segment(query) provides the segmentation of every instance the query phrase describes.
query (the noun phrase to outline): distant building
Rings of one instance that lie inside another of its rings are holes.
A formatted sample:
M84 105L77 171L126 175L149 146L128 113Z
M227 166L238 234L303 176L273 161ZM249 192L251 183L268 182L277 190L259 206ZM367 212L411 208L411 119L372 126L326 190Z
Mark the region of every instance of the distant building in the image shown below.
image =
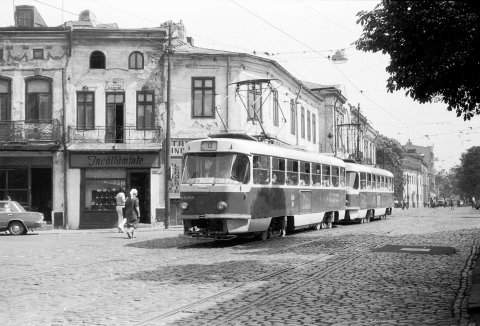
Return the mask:
M406 145L403 146L407 154L416 154L420 156L426 165L426 169L424 172L425 187L424 196L427 200L428 199L438 196L438 190L436 186L435 177L435 156L433 150L433 146L421 146L415 145L409 140Z

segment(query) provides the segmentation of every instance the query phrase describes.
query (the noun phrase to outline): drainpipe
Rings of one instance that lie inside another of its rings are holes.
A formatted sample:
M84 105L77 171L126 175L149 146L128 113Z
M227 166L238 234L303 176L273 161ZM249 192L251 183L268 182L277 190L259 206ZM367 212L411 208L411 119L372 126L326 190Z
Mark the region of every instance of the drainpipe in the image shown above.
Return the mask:
M229 103L230 99L229 94L229 87L231 75L230 70L230 56L227 56L227 63L226 80L227 84L226 93L226 100L227 98L226 105L226 119L225 117L226 122L226 126L227 132L229 129Z
M63 179L64 193L63 205L64 207L64 228L67 228L68 224L68 199L67 201L68 195L68 165L67 148L66 141L67 143L66 126L66 101L65 97L66 73L65 68L62 68L62 109L63 115L62 132L63 154L63 165L64 181Z

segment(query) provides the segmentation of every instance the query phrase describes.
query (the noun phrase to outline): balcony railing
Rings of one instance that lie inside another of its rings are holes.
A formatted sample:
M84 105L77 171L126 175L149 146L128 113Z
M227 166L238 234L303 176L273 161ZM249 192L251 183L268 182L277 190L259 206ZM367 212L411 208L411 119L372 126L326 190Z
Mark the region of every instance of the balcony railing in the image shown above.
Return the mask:
M62 126L58 120L54 119L55 120L30 120L0 121L0 143L5 144L26 143L24 144L46 143L50 143L52 142L60 144L62 137Z
M161 143L163 139L162 136L162 131L160 127L156 127L155 129L138 129L134 126L113 127L103 126L96 126L91 129L81 128L74 126L68 126L68 142L73 143L112 143L135 144L140 144Z

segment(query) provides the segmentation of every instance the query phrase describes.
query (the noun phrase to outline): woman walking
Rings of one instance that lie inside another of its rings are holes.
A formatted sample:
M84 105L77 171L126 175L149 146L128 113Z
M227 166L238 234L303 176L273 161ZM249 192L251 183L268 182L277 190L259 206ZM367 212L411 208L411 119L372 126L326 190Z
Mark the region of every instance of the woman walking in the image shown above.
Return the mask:
M137 189L130 189L130 197L127 198L125 204L125 217L127 221L126 223L127 231L126 231L128 238L134 238L134 232L137 228L140 217L139 203L139 199L137 198L138 194Z

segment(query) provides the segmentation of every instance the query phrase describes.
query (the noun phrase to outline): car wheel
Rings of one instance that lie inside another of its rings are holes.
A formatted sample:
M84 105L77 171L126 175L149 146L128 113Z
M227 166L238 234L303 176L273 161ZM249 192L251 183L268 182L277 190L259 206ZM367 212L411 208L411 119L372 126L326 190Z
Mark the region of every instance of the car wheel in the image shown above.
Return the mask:
M15 235L20 235L24 234L25 230L26 230L24 226L21 222L17 221L14 221L9 224L9 230L10 234Z

